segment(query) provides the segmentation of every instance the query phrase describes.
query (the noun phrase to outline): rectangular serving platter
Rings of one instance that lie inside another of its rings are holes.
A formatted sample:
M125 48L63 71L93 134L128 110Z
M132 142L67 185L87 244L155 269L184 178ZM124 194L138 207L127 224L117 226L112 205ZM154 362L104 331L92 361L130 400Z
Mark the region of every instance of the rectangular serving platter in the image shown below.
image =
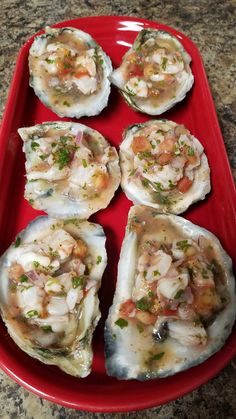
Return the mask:
M210 165L212 190L205 200L192 206L183 216L193 222L209 230L217 236L232 259L236 264L236 205L234 184L205 71L198 49L188 38L173 29L167 29L178 38L192 58L192 69L195 80L193 88L185 100L161 116L179 123L183 123L203 144ZM21 139L17 133L18 128L48 121L69 119L58 117L41 103L29 86L28 53L33 40L33 36L21 49L17 62L1 127L0 138L1 157L0 162L0 235L1 239L0 248L1 254L8 247L18 233L33 219L42 213L31 208L24 198L25 173ZM109 264L104 276L100 297L102 301L102 319L95 337L97 350L93 365L93 369L107 385L104 367L102 328L114 293L119 252L124 235L128 211L131 204L120 189L108 208L91 217L91 220L99 223L103 226L107 237L107 247ZM142 28L151 27L165 30L167 26L134 18L103 17L107 22L107 26L101 24L101 17L95 17L75 20L61 23L55 26L73 26L88 31L103 48L110 57L114 67L118 67L124 54ZM121 142L123 130L129 125L150 120L147 115L137 113L131 110L113 87L108 106L98 117L81 118L79 122L100 131L110 143L118 148ZM148 407L168 401L180 394L172 392L172 397L157 396L151 400L141 398L139 402L122 403L122 396L120 404L107 400L104 406L98 403L98 407L86 405L86 410L122 411ZM60 401L33 389L36 393L70 407L84 408L85 404L79 400L77 404L65 398ZM191 386L186 386L182 394L207 380L219 370L210 368L209 374L202 379L196 379ZM233 338L228 344L228 355L220 367L222 368L233 354ZM28 383L20 382L28 388ZM147 383L147 388L151 388L151 384ZM121 386L117 395L121 395ZM6 352L4 361L8 358Z

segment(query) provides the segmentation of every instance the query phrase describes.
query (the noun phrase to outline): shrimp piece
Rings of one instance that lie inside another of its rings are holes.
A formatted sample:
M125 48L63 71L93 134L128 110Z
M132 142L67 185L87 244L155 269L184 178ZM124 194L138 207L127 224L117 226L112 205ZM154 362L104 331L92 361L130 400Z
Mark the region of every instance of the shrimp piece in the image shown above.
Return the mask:
M161 250L157 251L151 255L145 254L140 257L138 263L138 270L145 273L145 277L148 282L150 283L157 280L166 275L171 265L172 261L172 257Z
M188 285L189 277L188 272L186 271L179 274L177 271L177 275L173 277L164 277L158 281L157 289L162 295L168 299L175 299L179 291L184 291Z
M59 257L61 261L63 261L68 258L71 254L73 250L76 245L76 240L68 233L65 230L61 229L56 230L58 231L53 232L51 236L49 237L47 242L48 246L52 248L53 252L57 252Z

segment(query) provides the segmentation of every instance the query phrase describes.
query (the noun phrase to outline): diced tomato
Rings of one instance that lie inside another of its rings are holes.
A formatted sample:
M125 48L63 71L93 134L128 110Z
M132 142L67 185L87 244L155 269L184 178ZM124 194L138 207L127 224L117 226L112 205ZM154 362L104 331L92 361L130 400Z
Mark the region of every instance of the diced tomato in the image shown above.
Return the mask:
M128 68L128 76L131 77L143 77L144 73L143 66L138 64L132 63L131 62Z
M126 317L129 317L129 315L136 311L135 303L130 299L121 304L120 310L120 314Z
M177 310L163 309L165 310L162 310L161 314L165 316L176 316L177 314Z
M77 71L76 71L74 75L74 77L79 78L83 77L84 76L89 75L89 71L88 73L87 69L81 69Z
M189 177L184 176L177 184L177 188L181 193L185 193L192 185L193 181L188 178Z
M174 151L175 143L176 141L174 137L172 138L165 138L161 143L159 146L159 150L165 152L172 152Z
M154 325L157 317L155 315L145 311L137 310L135 318L137 319L144 324L149 325Z
M139 152L143 152L152 150L151 149L151 145L148 140L147 140L145 136L135 136L132 143L132 146L131 146L134 153L136 154Z
M158 159L158 163L161 165L165 165L169 163L173 158L173 157L172 153L166 152L168 153L163 153L160 155L159 155Z

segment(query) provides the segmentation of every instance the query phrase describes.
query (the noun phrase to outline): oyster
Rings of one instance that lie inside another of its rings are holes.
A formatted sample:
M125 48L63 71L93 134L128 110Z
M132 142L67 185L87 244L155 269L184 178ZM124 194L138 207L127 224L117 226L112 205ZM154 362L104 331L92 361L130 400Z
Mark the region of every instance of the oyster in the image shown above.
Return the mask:
M145 123L132 125L126 129L123 135L123 141L120 146L120 160L122 175L121 185L128 198L134 202L151 206L157 209L161 212L168 212L179 214L183 212L193 203L199 200L204 199L206 194L210 191L210 171L205 153L202 145L183 125L179 125L169 120L152 120Z
M83 377L87 376L91 370L92 356L91 340L93 332L100 317L99 304L97 293L107 261L105 246L105 235L100 225L74 219L64 221L53 219L43 216L36 219L23 231L19 234L15 242L8 249L2 257L0 263L0 302L2 316L11 337L20 348L28 354L46 364L56 365L67 373L74 376Z
M122 246L118 270L118 278L116 291L106 324L105 333L106 367L109 375L122 379L132 379L147 380L152 378L169 376L203 362L222 347L230 333L235 319L236 305L235 286L231 260L221 246L217 238L208 231L180 217L173 215L159 214L149 207L135 206L130 210L126 235Z
M112 67L110 59L96 42L89 34L77 29L68 27L60 28L51 28L47 27L44 34L36 36L29 53L30 84L39 98L45 105L53 110L58 116L73 117L79 118L83 116L91 116L99 114L107 104L110 91L110 83L108 78L112 71Z
M118 155L115 148L110 145L101 134L94 130L81 124L65 122L47 122L42 124L31 127L18 129L19 133L24 142L23 149L26 155L26 174L27 180L25 190L25 197L35 209L45 210L50 215L61 218L77 216L79 218L86 219L93 213L108 205L120 183L120 172Z
M182 101L193 85L194 79L190 67L191 58L177 38L167 32L150 28L141 30L134 42L133 46L124 55L122 63L120 67L114 70L110 78L113 84L119 88L121 93L129 105L135 110L151 115L159 115L171 108L178 102Z

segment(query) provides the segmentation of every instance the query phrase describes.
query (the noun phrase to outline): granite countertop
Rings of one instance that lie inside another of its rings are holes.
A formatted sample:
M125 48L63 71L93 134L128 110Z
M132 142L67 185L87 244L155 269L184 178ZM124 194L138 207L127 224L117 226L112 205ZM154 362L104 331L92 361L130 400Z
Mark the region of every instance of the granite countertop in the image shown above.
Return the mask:
M236 131L234 118L236 113L235 60L235 0L175 0L158 1L154 0L134 0L129 2L125 0L100 0L99 2L91 0L59 0L55 1L41 0L2 0L0 14L1 51L0 60L0 111L2 115L18 51L28 37L47 25L51 25L59 21L85 16L100 15L122 15L140 17L161 22L181 31L191 38L197 45L203 58L230 163L234 175L236 179L236 148L234 142ZM234 418L236 409L236 359L234 359L218 376L188 395L166 405L137 413L133 413L109 415L80 412L62 407L41 399L15 384L5 373L0 372L0 400L1 418L50 418L54 417L62 419L67 417L100 418L107 417L154 418L187 418L214 417Z

